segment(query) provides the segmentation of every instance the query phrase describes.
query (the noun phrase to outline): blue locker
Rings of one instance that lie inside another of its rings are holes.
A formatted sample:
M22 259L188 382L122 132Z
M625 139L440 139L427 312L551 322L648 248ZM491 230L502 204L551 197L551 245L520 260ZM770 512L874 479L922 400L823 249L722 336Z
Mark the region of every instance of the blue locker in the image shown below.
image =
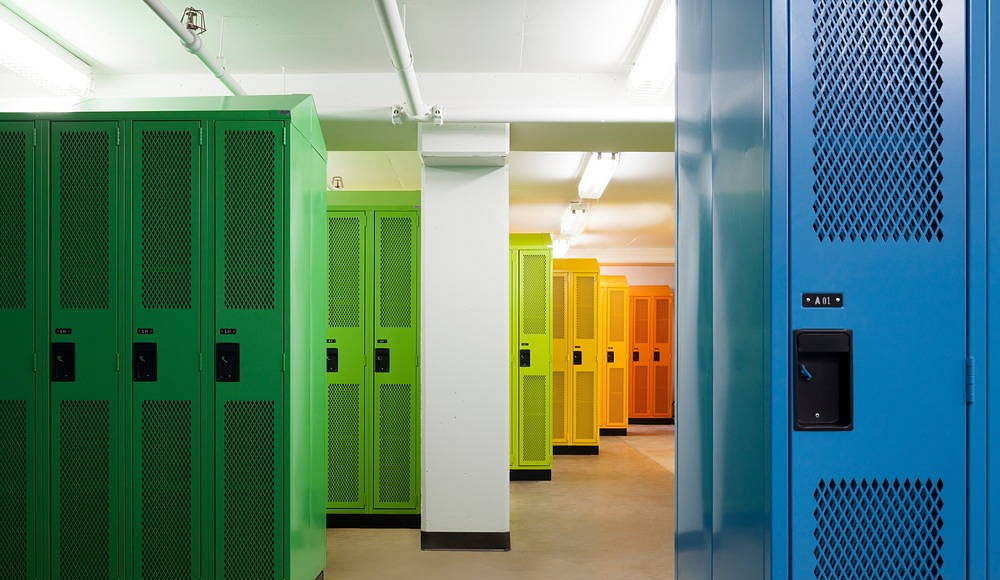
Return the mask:
M999 250L1000 186L992 176L1000 166L1000 123L988 112L999 99L1000 57L991 36L1000 14L990 0L678 0L677 183L678 190L677 445L677 579L947 580L1000 578L1000 511L990 489L1000 489L1000 462L989 447L1000 444L1000 398L992 396L991 353L999 350L1000 308L991 307L993 289L1000 286Z

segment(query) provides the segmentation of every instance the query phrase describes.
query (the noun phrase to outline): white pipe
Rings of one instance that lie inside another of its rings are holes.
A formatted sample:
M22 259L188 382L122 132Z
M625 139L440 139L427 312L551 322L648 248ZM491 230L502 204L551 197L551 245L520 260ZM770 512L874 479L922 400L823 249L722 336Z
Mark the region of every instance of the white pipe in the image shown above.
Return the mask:
M205 53L201 38L193 33L179 20L169 10L160 0L143 0L163 22L167 24L179 38L183 46L200 60L227 89L235 95L245 95L246 93L237 81L221 66Z
M409 117L413 120L430 120L432 116L430 111L423 100L413 63L413 57L408 44L402 19L395 0L373 0L392 63L397 72L405 94Z

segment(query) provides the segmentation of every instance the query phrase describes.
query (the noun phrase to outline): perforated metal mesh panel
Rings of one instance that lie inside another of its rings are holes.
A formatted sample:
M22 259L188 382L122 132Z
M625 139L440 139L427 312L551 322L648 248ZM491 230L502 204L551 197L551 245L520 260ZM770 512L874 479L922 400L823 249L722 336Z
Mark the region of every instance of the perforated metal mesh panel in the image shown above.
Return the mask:
M143 307L150 309L190 309L192 304L192 231L194 220L192 182L194 169L191 162L192 134L187 131L146 130L141 133L141 235L140 239L141 265L141 298Z
M814 104L813 115L814 230L821 241L841 242L900 241L939 241L943 239L942 106L942 0L814 0Z
M30 149L27 145L27 135L19 131L0 131L0 309L24 309L27 305L27 260L29 244L28 237L28 194L27 188Z
M275 404L270 401L231 401L224 403L224 471L223 478L224 530L224 578L234 580L277 578L278 574L275 544L277 511L276 498L277 477L275 460L276 432Z
M547 376L528 375L523 377L522 391L520 404L521 422L521 457L522 461L537 462L545 461L547 456L549 427L546 414L546 394Z
M60 306L64 309L81 309L102 310L110 307L110 216L111 212L110 135L102 131L59 132L59 187L56 193L59 205L59 290Z
M548 259L544 255L524 254L522 258L521 317L521 330L524 334L533 335L543 335L547 333L548 317L547 299L549 290L549 274L547 265Z
M566 284L566 278L563 276L555 276L553 279L553 339L562 339L566 338L567 323L566 322L566 301L567 297Z
M361 389L359 384L329 384L328 389L328 431L329 435L328 456L328 502L354 503L360 501L361 467L359 461L359 448L361 433Z
M575 303L576 339L595 339L596 315L596 286L597 280L596 276L585 275L587 276L577 276L575 280Z
M625 292L621 290L608 289L609 319L609 340L615 342L626 341L626 303Z
M653 372L654 390L654 408L653 412L656 414L672 414L672 401L670 395L670 367L661 365L654 366Z
M380 239L379 254L380 258L379 277L379 304L380 326L390 328L410 328L413 323L412 318L411 297L412 287L412 235L413 219L408 217L387 217L379 217Z
M566 372L562 371L552 371L553 393L553 438L559 440L565 440L567 436L566 427Z
M641 298L634 301L635 308L634 325L634 339L637 344L645 344L649 343L649 299Z
M649 412L649 384L649 368L645 365L637 365L633 367L632 381L633 389L633 412L640 414L644 414Z
M277 225L278 211L275 198L275 133L264 130L226 130L224 134L224 260L224 304L227 309L272 310L275 306L275 253L278 236Z
M595 373L591 371L584 371L575 373L575 405L574 438L580 440L590 440L596 438L594 416L596 394L595 389Z
M29 493L28 420L27 403L22 400L0 400L0 440L4 441L0 448L0 491L0 513L3 519L4 525L0 530L0 560L3 564L4 577L14 579L26 579L28 575L28 502Z
M158 401L148 400L142 402L140 434L141 440L140 493L141 575L144 580L171 580L192 577L192 527L193 514L192 479L193 475L192 404L188 401Z
M110 405L108 401L78 401L66 400L59 403L59 432L58 459L59 481L58 499L59 505L59 570L61 578L109 578L111 574L111 431Z
M663 299L654 300L655 306L655 330L654 338L656 343L670 343L671 335L670 301Z
M328 242L329 268L328 273L329 303L328 326L338 328L356 328L360 327L362 304L360 290L362 279L361 256L363 240L361 234L361 218L357 216L338 216L328 218Z
M815 577L819 580L884 580L944 580L942 550L944 543L943 524L943 482L939 479L900 479L874 478L870 479L832 479L819 481L814 493L816 526L813 534L816 544L813 554L816 558Z
M405 503L410 501L411 474L410 469L411 464L410 460L412 447L411 434L411 394L412 386L408 384L380 384L378 388L379 405L378 416L379 424L376 435L378 452L377 503Z
M625 402L625 369L618 367L612 367L608 369L608 403L609 407L608 412L608 422L612 424L620 424L626 421L624 406Z

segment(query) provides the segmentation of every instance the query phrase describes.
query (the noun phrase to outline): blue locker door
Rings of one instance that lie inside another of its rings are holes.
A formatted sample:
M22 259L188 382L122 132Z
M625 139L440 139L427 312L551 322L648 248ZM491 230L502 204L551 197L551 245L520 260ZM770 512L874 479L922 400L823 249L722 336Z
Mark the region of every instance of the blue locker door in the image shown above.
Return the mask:
M790 295L792 329L847 329L852 334L790 337L793 359L798 348L805 365L791 368L791 569L795 580L960 579L965 577L966 490L966 408L964 386L966 347L965 34L964 2L932 0L793 0L791 13L790 194ZM817 299L824 307L806 306L807 293L829 293ZM849 371L853 378L853 392L840 391Z

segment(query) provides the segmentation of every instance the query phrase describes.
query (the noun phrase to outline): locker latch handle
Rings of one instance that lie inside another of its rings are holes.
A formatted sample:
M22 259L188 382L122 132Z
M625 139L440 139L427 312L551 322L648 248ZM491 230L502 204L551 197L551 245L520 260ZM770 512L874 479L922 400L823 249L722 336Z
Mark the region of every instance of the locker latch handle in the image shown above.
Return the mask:
M51 380L55 382L70 382L75 381L75 343L63 342L53 342L51 345Z
M153 382L157 381L158 368L157 361L157 344L150 342L137 342L133 344L133 381L138 382Z
M608 351L606 355L606 359L607 363L614 363L615 361L615 352L613 351Z
M659 362L661 357L660 356L660 352L658 351L654 351L653 356L653 361L655 362Z
M583 354L581 350L573 350L573 365L576 366L582 365L582 354Z
M379 373L386 373L390 371L390 348L375 348L375 365L374 372Z
M635 362L639 362L640 360L640 355L639 351L633 351L632 354L632 361Z
M339 372L339 348L334 347L326 349L326 372L331 373Z
M239 382L240 378L240 345L237 343L217 343L216 348L216 382Z
M520 349L519 354L519 367L524 368L531 366L531 353L530 349Z

